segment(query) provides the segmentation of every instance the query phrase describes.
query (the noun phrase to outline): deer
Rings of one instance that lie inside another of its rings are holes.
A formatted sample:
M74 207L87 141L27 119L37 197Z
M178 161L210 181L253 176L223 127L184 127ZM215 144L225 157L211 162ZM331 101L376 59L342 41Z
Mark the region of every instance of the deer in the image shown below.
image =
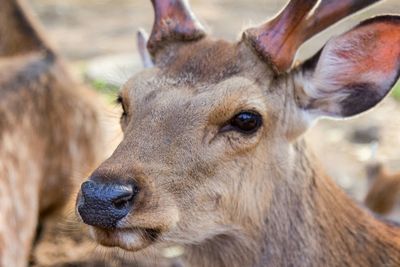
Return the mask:
M386 97L400 75L400 15L381 15L364 21L347 32L331 38L320 51L308 60L294 64L298 48L313 36L346 17L378 1L345 0L341 1L291 0L276 17L258 26L245 30L238 42L231 42L211 37L191 10L187 1L175 0L152 0L155 16L153 28L141 54L147 68L132 77L122 86L117 100L123 108L120 121L124 137L111 156L98 166L82 185L76 200L76 214L87 227L92 238L102 246L118 247L134 253L156 247L181 246L184 264L191 266L400 266L400 227L379 219L356 203L327 176L302 137L320 117L347 118L371 109Z
M388 171L386 166L380 162L375 162L367 165L366 170L368 179L371 183L370 187L365 198L364 202L367 207L378 214L385 215L389 214L394 208L399 198L400 192L400 173L398 172L393 173Z
M100 123L100 108L95 95L72 78L63 59L46 38L39 24L26 4L23 0L0 0L0 157L0 267L20 267L27 266L40 221L55 215L67 202L74 191L75 177L89 173L102 158L102 129Z

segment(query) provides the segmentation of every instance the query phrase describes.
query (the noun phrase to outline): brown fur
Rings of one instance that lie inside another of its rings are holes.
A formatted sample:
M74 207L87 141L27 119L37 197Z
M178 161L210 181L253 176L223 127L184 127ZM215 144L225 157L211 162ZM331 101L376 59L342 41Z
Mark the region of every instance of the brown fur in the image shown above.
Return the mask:
M369 190L365 199L365 203L368 208L377 213L385 215L392 211L396 204L399 199L400 191L400 173L390 173L385 169L383 165L378 163L379 164L374 164L367 167L368 177L372 182Z
M99 159L102 141L97 108L92 101L95 96L88 90L80 86L72 80L62 61L42 36L30 14L21 1L1 0L0 19L0 142L0 193L0 267L19 267L26 266L39 219L63 205L71 194L74 183L73 177L86 174Z

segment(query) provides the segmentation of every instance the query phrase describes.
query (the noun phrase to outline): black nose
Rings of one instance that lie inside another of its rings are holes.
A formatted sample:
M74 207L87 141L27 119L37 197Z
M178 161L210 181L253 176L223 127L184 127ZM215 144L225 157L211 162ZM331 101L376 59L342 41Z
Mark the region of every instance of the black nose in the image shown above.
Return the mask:
M134 198L138 191L134 185L108 184L99 183L92 181L82 183L80 196L78 200L77 207L79 213L82 219L86 224L107 229L111 229L116 227L117 223L129 213L133 205Z

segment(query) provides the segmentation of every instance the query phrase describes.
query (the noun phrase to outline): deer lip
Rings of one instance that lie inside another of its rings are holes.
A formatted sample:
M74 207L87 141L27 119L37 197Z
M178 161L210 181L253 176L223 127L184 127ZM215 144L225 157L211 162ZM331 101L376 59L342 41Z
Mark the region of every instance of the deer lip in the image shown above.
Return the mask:
M161 234L161 231L156 229L140 228L118 228L110 230L108 229L103 229L94 227L90 227L90 233L93 238L100 244L104 246L111 247L119 247L126 250L131 251L137 251L145 248L157 241L157 240Z

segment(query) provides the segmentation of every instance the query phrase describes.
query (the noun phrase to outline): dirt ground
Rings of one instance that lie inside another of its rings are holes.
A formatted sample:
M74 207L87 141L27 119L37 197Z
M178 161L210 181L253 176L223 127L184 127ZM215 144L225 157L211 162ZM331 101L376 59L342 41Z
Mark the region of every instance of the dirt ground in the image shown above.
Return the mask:
M132 54L132 63L137 61L136 57L135 34L139 26L150 31L153 17L150 1L124 0L30 0L53 41L60 50L72 63L73 68L80 74L82 69L90 69L91 65L95 64L105 58L109 67L121 61L129 61ZM365 164L371 159L371 143L362 144L354 142L351 137L355 130L371 132L378 131L379 143L376 153L376 157L385 163L393 170L400 170L400 104L391 98L387 98L378 108L359 117L344 121L321 121L311 130L306 135L330 175L347 191L357 200L362 201L367 189L367 183L364 171ZM241 30L252 24L258 23L270 17L281 8L286 0L192 0L191 4L196 14L208 27L215 36L232 40L238 39ZM387 0L333 27L323 34L318 36L303 46L299 54L300 59L310 56L317 51L330 36L340 33L365 18L384 13L400 13L400 0ZM128 77L136 70L132 69L126 73L122 73L123 78ZM392 218L400 220L400 216L393 214ZM116 120L111 120L111 124L116 125Z

